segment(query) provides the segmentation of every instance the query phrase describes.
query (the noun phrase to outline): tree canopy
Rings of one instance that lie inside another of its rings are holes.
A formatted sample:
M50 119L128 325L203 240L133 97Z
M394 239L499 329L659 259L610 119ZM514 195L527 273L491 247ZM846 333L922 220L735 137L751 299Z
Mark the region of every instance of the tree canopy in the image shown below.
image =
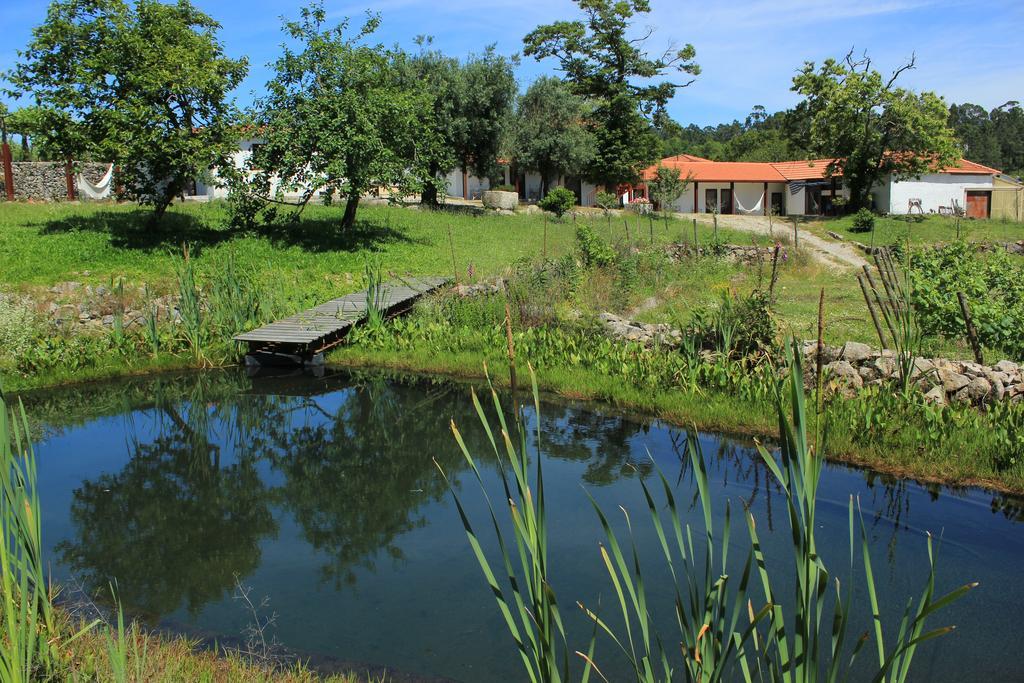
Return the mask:
M554 58L577 94L586 98L594 104L587 120L596 140L597 154L588 174L589 178L610 187L635 180L641 170L658 158L659 145L649 120L662 114L667 103L679 88L686 87L700 71L693 46L688 44L680 49L669 49L659 56L651 58L643 47L654 31L650 28L636 36L631 30L634 16L650 12L649 0L574 0L585 15L585 21L560 21L538 27L524 38L524 54L539 59ZM683 74L684 80L656 80L669 73Z
M965 156L973 161L1003 170L1014 175L1024 175L1024 110L1017 101L1009 101L989 111L976 104L967 103L950 105L949 122L963 146Z
M850 192L850 208L855 210L868 205L872 186L890 174L898 180L914 177L957 162L960 152L953 130L947 124L948 110L944 101L931 91L918 93L896 86L897 78L915 65L914 58L897 69L887 78L873 68L869 57L857 59L850 53L843 60L829 59L819 66L807 61L793 81L793 90L804 96L804 105L811 119L810 149L814 154L839 160L829 165L828 174L841 174Z
M33 30L32 38L9 77L15 95L29 94L40 107L37 135L53 154L67 159L96 158L120 165L119 183L142 202L154 205L157 219L194 178L204 175L212 165L223 163L237 146L234 105L228 95L247 74L247 60L228 58L217 36L220 25L186 0L170 4L152 0L57 0L50 5L45 22Z
M267 86L267 94L256 102L253 117L263 142L251 156L254 190L269 200L273 181L277 192L300 192L300 209L318 194L329 201L335 195L342 195L347 203L340 227L345 230L353 226L360 197L374 188L396 188L399 195L419 192L440 180L429 172L445 154L436 127L421 125L432 118L434 104L424 88L412 88L404 76L404 54L369 41L380 23L379 17L371 14L359 29L350 33L348 20L326 27L327 15L320 2L302 9L299 21L285 21L284 30L296 47L284 46L282 56L273 64L274 76Z
M560 176L583 175L595 154L595 140L583 121L588 113L584 99L573 93L567 83L556 77L540 77L530 85L525 94L520 97L517 112L513 148L513 154L518 165L525 170L538 172L541 177L542 195L547 193L549 182Z
M497 54L492 45L479 55L470 55L464 62L435 50L426 49L432 39L420 36L417 41L423 49L405 60L403 69L408 88L423 89L430 101L430 114L421 124L432 129L438 144L437 154L433 155L430 171L434 177L458 167L479 177L494 177L497 173L498 157L507 140L517 89L517 84L513 72L514 61ZM423 204L438 204L438 187L428 184L422 194Z

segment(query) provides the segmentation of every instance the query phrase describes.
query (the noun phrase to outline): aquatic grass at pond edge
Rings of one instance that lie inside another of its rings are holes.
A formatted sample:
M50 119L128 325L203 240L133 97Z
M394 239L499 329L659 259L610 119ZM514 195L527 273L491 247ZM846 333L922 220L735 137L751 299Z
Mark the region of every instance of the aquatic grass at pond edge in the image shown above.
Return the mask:
M675 611L682 647L682 662L673 662L676 638L654 632L636 542L629 562L600 505L591 499L609 543L599 551L613 585L624 624L618 628L581 604L588 617L614 642L630 662L638 682L670 681L681 667L686 680L704 683L734 680L738 670L743 681L817 682L824 670L828 683L848 679L861 648L873 639L878 661L873 680L879 683L906 682L918 645L952 631L951 625L925 631L926 619L977 586L973 582L935 598L935 557L930 534L928 540L929 574L917 607L908 599L894 641L885 639L863 517L851 496L848 506L850 577L845 596L837 577L831 630L822 632L822 619L832 578L814 543L816 499L824 459L810 443L799 345L794 341L788 355L790 373L779 383L776 402L781 440L780 463L762 446L757 446L762 459L786 495L796 581L792 619L773 591L771 575L761 550L754 517L744 513L751 543L738 586L732 590L726 568L730 518L727 507L719 570L714 567L716 544L712 526L711 502L703 454L693 429L688 435L688 449L697 481L706 534L703 564L698 559L689 525L683 530L670 485L660 472L680 564L679 574L661 518L661 508L641 478L641 483L654 528L675 584ZM536 476L531 483L527 467L525 428L518 418L519 450L513 445L496 390L490 387L508 460L502 458L487 418L474 392L474 407L498 459L522 574L513 570L502 527L489 500L488 505L505 570L506 588L499 583L454 487L448 482L473 551L502 612L531 681L561 681L569 678L569 653L553 588L548 580L541 445L538 426ZM847 646L855 561L855 519L859 522L863 569L874 627ZM601 675L593 639L587 653L576 652L585 662L581 677L585 682L592 670ZM452 431L485 496L486 491L473 457L453 422ZM749 590L754 566L763 588L763 604L757 607ZM516 488L510 492L504 467L512 468ZM538 387L533 377L533 400L539 414ZM508 590L516 609L514 617L504 591ZM525 582L529 604L524 600L520 582ZM680 591L680 575L686 579L686 589ZM813 441L824 445L823 433Z

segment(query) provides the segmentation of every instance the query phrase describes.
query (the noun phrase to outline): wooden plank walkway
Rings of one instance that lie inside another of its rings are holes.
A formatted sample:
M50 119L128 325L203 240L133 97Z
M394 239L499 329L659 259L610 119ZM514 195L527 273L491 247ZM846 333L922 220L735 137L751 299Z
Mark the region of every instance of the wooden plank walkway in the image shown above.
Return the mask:
M250 353L267 352L305 356L322 352L339 343L350 330L367 317L367 291L363 290L327 302L315 307L234 337L235 341L248 343ZM409 308L417 299L450 283L451 277L434 277L420 278L410 277L386 283L381 286L379 307L386 316L394 315Z

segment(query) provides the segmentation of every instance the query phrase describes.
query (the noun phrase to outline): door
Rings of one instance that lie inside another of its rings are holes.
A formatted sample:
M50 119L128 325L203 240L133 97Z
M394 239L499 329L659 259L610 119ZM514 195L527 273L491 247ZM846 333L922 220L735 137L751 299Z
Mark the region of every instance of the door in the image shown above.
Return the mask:
M966 215L970 218L977 218L986 219L990 217L991 203L991 191L966 191Z
M821 188L806 187L805 192L805 215L821 215L822 197L822 193Z
M719 208L718 195L718 189L705 189L705 213L713 213Z
M771 192L771 211L773 215L783 215L784 211L783 198L783 193L779 192Z
M732 190L724 188L720 190L720 213L725 214L729 214L733 213Z

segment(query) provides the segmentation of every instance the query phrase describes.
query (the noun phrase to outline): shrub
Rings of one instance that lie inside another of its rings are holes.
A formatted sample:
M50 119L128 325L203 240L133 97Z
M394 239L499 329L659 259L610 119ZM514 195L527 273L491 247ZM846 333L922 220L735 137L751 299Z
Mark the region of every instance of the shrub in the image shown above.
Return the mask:
M576 239L582 261L587 267L605 267L614 263L616 255L613 249L592 230L589 226L580 224L576 230Z
M493 191L511 192L515 192L517 191L515 186L510 184L501 184L493 186L489 189Z
M39 317L36 313L26 302L9 295L0 294L0 359L6 356L15 359L21 358L29 351L38 335Z
M1024 265L1019 263L1019 258L1002 252L979 256L969 244L959 242L940 248L927 250L913 255L911 272L912 300L919 317L919 323L924 334L936 334L951 338L962 338L966 331L957 298L957 291L964 292L970 304L971 312L981 343L989 347L1003 349L1018 359L1024 358L1024 340L1019 333L1024 327Z
M854 214L851 231L856 232L869 232L873 230L875 225L875 217L871 210L866 208L862 208Z
M618 197L612 193L602 191L595 194L595 205L597 206L606 212L618 206L619 202Z
M557 187L552 190L542 199L538 203L539 207L556 215L559 219L576 205L576 196L572 191L564 187Z
M696 309L684 330L686 336L694 339L700 348L715 350L728 356L735 353L742 356L765 351L776 346L777 330L776 323L771 311L768 293L757 289L744 299L723 291L721 301L717 307L704 307Z

